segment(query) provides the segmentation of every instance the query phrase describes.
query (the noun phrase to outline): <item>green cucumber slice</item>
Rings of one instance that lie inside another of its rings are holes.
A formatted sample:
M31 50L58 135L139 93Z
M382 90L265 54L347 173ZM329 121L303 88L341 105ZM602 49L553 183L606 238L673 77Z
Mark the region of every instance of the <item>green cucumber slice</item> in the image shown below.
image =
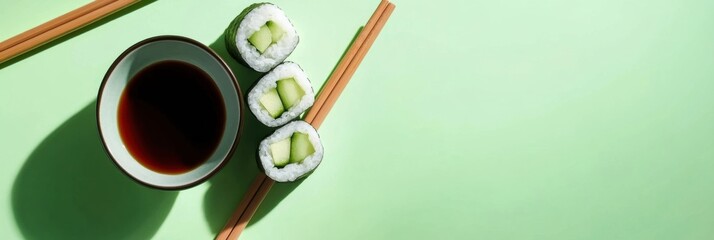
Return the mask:
M277 80L277 90L280 97L282 101L283 105L286 110L289 109L298 102L305 94L304 90L299 86L294 78L286 78L288 79Z
M270 145L270 149L273 160L274 165L278 167L282 167L288 164L290 159L291 145L291 138L287 138L280 141L274 143Z
M270 88L264 95L260 97L259 101L261 105L269 114L272 118L276 118L282 114L285 110L282 102L276 88Z
M283 36L285 32L275 23L272 21L268 21L266 24L266 25L269 29L271 32L272 39L272 43L277 43Z
M251 35L248 39L248 40L261 54L269 47L272 42L272 35L270 29L265 25L263 25L260 29Z
M292 135L291 140L290 163L300 163L307 157L313 154L315 151L313 146L309 139L309 137L306 133L296 132Z

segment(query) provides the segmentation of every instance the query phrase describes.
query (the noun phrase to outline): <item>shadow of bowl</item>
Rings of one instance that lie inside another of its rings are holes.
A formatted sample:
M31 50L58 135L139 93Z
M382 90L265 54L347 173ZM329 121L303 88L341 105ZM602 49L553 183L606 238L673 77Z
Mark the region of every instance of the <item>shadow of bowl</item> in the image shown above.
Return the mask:
M103 150L96 125L96 102L93 101L56 129L40 143L25 162L14 182L12 190L12 201L13 213L20 230L26 239L148 239L154 235L167 216L179 192L150 189L134 182L119 171L112 163Z

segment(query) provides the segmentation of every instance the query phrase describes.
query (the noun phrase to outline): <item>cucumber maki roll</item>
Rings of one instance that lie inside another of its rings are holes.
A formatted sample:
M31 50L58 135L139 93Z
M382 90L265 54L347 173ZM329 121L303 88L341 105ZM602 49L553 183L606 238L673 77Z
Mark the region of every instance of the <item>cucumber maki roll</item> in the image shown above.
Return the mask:
M260 143L258 151L259 165L268 177L278 182L291 182L306 176L317 168L323 157L323 147L317 132L311 125L304 121L294 121L278 129Z
M225 35L225 39L228 52L237 60L255 70L261 72L266 72L285 60L290 55L297 45L299 41L298 35L293 25L288 19L283 11L275 5L270 3L256 3L247 8L233 20L226 30Z
M306 75L299 65L293 62L284 62L276 67L260 79L255 85L248 95L248 104L251 111L260 122L270 127L278 127L296 118L314 104L315 95L310 82Z

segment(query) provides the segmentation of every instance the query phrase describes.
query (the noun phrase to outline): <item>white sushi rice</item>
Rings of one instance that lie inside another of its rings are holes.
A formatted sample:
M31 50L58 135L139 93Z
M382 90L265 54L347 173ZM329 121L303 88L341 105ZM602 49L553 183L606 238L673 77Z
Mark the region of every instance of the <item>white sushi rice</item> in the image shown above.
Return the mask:
M271 135L262 141L259 146L259 153L260 162L267 176L276 181L283 182L294 181L315 169L320 163L323 157L324 151L317 131L305 121L294 121L278 129ZM274 143L291 137L294 132L300 132L308 135L315 151L312 155L307 156L301 163L291 163L281 168L276 167L273 162L272 154L270 152L270 145Z
M276 67L260 79L248 95L248 104L250 109L259 121L267 126L274 127L281 126L297 117L314 104L315 94L310 81L305 73L298 64L291 62L285 62ZM268 112L261 105L259 100L269 89L277 87L277 81L288 78L294 78L297 84L304 90L305 94L295 105L281 114L277 119L273 119Z
M285 60L292 52L298 44L299 38L295 29L282 10L273 4L262 4L251 11L243 18L237 30L236 41L237 48L240 54L248 65L255 70L261 72L266 72ZM278 25L285 33L278 42L269 46L263 54L262 54L246 40L269 21L271 21Z

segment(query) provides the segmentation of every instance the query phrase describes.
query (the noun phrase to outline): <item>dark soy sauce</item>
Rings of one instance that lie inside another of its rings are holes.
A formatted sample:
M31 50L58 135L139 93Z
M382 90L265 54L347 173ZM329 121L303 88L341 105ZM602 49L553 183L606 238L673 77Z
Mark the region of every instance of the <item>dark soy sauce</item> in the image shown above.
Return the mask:
M155 63L141 70L131 79L121 95L118 110L118 126L123 143L133 157L146 167L157 172L169 174L180 174L194 169L205 162L216 149L224 131L226 114L223 99L217 86L207 73L195 66L185 62L169 60Z

